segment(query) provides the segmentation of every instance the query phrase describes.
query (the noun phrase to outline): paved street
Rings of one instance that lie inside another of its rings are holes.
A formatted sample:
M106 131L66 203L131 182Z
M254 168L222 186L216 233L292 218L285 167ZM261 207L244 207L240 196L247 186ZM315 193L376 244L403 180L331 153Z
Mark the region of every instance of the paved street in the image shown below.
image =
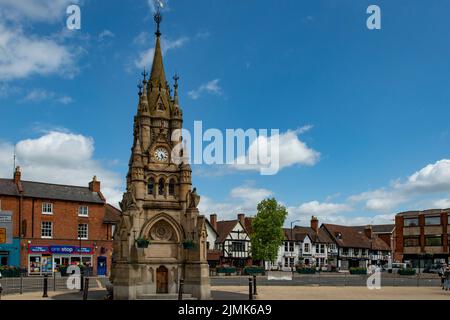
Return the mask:
M321 286L366 286L368 275L352 275L345 273L326 273L310 275L302 275L294 273L292 280L268 280L268 276L257 276L257 284L261 286L310 286L314 285ZM418 276L403 276L386 273L381 273L381 286L388 286L397 287L404 286L409 287L414 286L424 287L429 286L434 287L440 285L440 280L436 274L421 274ZM219 277L211 277L211 285L216 286L248 286L248 276L221 276ZM292 276L287 272L277 274L280 276Z
M383 287L379 290L370 290L365 287L320 287L306 286L302 287L270 286L263 286L258 289L257 300L450 300L450 291L447 292L438 287L421 287L417 288L407 287ZM213 296L215 299L232 300L248 300L248 289L242 286L228 286L222 287L214 286Z

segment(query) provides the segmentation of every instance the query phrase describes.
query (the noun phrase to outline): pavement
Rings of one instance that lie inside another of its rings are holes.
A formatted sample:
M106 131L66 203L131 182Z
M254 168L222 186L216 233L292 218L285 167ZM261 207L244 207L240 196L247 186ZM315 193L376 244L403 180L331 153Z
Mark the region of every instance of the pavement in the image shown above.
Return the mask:
M262 286L257 288L258 292L255 300L450 300L450 291L445 291L438 287L421 287L417 288L405 287L383 287L379 289L370 290L365 287L337 287L313 286L309 287L305 286L300 287L284 286ZM231 286L217 287L212 287L213 293L213 298L219 300L248 300L248 288L241 286Z
M257 288L258 294L254 300L450 300L450 291L445 291L438 287L383 287L378 290L376 289L370 290L364 287L349 287L303 286L299 287L287 286L262 286ZM82 300L82 294L76 291L68 292L48 292L48 298L42 298L42 292L26 293L22 295L17 294L2 296L2 300ZM214 300L248 300L248 288L241 286L212 286L212 296ZM106 290L101 288L95 288L89 291L88 300L103 300L106 295Z

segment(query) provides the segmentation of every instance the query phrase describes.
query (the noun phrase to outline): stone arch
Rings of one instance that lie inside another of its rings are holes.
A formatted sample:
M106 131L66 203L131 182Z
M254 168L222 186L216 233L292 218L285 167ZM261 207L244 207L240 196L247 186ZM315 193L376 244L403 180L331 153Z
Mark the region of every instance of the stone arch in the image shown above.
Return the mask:
M168 215L164 213L160 213L147 222L142 229L140 237L147 237L152 238L152 232L154 232L153 228L159 224L162 228L166 228L167 235L161 235L161 241L173 242L177 243L181 243L182 239L185 237L183 228L179 224L178 222ZM173 235L170 235L170 232L173 232ZM169 238L165 240L164 236Z

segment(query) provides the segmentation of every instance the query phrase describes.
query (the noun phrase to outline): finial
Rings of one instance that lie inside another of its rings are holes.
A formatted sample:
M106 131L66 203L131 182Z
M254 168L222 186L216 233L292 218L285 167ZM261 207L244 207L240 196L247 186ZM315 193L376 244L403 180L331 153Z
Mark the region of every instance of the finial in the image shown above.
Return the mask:
M156 22L157 26L157 30L155 34L158 37L162 36L161 35L160 29L160 25L162 21L162 15L160 11L160 7L158 4L157 8L157 12L154 15L154 21Z
M177 88L178 88L178 81L180 78L176 72L173 78L175 82L174 83L174 87Z
M144 70L142 74L143 78L143 82L144 84L147 83L147 78L148 72L147 74L146 70L144 66Z
M142 89L143 87L141 83L139 82L137 86L139 89L138 95L141 96L142 96Z

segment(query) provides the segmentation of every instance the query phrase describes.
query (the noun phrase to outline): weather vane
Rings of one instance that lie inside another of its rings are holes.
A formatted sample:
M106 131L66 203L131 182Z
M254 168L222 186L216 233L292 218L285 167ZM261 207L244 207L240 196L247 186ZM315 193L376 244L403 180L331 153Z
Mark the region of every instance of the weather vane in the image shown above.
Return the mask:
M164 5L162 1L160 0L155 0L156 13L154 15L154 21L155 21L157 25L157 29L156 33L155 33L157 37L161 36L160 27L161 21L162 23L162 18L161 9L164 8Z

